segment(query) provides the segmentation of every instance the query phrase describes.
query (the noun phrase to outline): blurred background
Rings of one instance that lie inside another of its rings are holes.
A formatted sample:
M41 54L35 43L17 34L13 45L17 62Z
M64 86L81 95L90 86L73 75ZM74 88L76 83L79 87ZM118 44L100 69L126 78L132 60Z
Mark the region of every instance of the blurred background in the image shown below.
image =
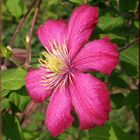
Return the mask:
M95 31L91 38L91 40L102 38L107 35L110 36L112 42L116 43L119 47L118 49L120 53L120 63L110 76L107 76L100 73L90 73L108 84L111 96L112 110L110 113L110 119L103 127L99 127L89 130L81 131L78 129L79 123L75 114L75 121L72 127L68 129L62 134L54 139L47 129L44 123L45 113L49 99L46 102L38 104L27 113L27 109L30 104L31 100L26 91L24 78L27 72L21 68L25 61L27 44L29 39L29 33L38 1L35 3L23 25L20 29L14 42L12 51L9 45L13 35L20 20L28 10L34 0L3 0L2 7L2 43L1 47L2 57L2 106L1 110L2 118L2 140L125 140L137 140L139 131L138 126L138 112L139 106L138 102L139 72L139 65L138 61L139 55L138 40L139 20L138 22L139 12L138 13L139 5L139 0L43 0L40 6L36 21L31 44L32 52L31 63L31 67L37 67L38 63L38 59L41 55L41 51L43 48L35 33L38 27L48 19L65 19L67 20L74 8L84 3L87 3L92 6L97 6L99 9L99 22ZM12 57L14 53L15 58ZM18 62L15 62L17 58Z

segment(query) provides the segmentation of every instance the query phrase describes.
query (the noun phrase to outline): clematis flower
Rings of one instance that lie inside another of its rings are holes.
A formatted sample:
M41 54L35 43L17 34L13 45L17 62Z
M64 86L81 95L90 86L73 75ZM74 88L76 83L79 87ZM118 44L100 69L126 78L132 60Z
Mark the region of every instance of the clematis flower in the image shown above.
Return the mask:
M93 128L96 126L101 126L107 121L109 117L109 113L111 109L110 103L109 92L105 83L87 73L87 72L96 71L101 72L105 74L111 74L112 70L116 67L119 57L117 50L117 45L110 42L109 37L88 42L91 35L95 28L98 21L98 8L87 5L82 5L74 10L68 22L61 20L48 20L45 24L41 25L37 31L37 35L42 44L45 48L45 51L42 52L42 58L39 59L40 64L38 69L31 69L28 73L26 79L26 86L29 94L32 98L35 103L42 102L50 95L50 102L47 109L46 114L46 120L45 122L48 129L54 137L62 133L65 129L70 127L73 123L74 119L72 115L72 111L75 111L79 119L80 129L86 129Z

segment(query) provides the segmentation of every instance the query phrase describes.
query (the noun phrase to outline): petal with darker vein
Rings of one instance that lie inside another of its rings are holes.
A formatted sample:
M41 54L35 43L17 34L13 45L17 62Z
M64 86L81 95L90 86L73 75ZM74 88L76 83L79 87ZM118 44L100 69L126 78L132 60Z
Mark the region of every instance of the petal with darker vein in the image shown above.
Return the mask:
M71 114L72 109L72 105L70 97L68 91L68 89L63 86L63 87L59 88L61 89L58 88L54 91L51 97L51 99L49 105L47 109L46 116L46 125L49 130L52 134L53 136L57 136L57 135L62 133L65 129L70 127L72 125L73 119L72 115Z
M45 86L42 85L43 77L43 76L47 74L47 73L44 69L40 68L41 69L30 69L30 70L27 75L26 78L26 87L28 91L29 96L31 96L31 98L32 98L34 102L42 102L51 94L51 90L47 90Z
M48 20L45 24L41 25L37 31L37 35L42 44L46 49L50 51L52 50L52 46L50 45L53 45L55 42L59 47L59 45L63 45L65 43L67 31L67 23L65 21L61 20Z
M73 62L73 66L74 64L75 69L79 70L83 72L95 71L99 71L105 73L105 74L109 74L111 73L114 68L115 70L115 68L119 61L119 53L117 51L117 45L112 43L107 39L106 38L104 39L95 40L85 45L85 47L83 47L74 59Z
M73 58L79 50L80 48L84 46L84 45L89 39L91 35L91 34L95 28L98 21L98 8L96 7L92 7L88 5L83 5L74 10L68 23L68 32L67 37L68 43L68 47L70 54L71 58Z
M99 125L103 125L108 118L109 112L111 107L110 106L110 101L109 94L107 90L106 85L98 79L95 78L88 74L80 73L75 73L73 74L76 76L72 77L72 81L70 85L69 84L69 89L74 107L79 119L80 123L80 129L86 129L94 127Z

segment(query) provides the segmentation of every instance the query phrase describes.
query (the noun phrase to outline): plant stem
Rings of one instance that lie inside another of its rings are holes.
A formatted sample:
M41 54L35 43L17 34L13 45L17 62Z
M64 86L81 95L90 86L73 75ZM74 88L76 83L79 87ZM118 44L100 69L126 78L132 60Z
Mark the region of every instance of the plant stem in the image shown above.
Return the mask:
M32 36L33 32L36 19L38 12L39 11L42 0L39 0L37 7L35 11L32 23L30 30L29 41L27 47L27 51L26 60L24 66L25 68L29 66L31 59L31 46Z
M31 10L37 1L35 0L34 0L28 10L24 16L20 21L14 33L9 46L12 48L16 37L18 32L19 32L19 30L22 26L24 22L29 14Z
M34 0L28 10L23 17L19 22L19 23L13 35L9 45L11 49L12 47L13 49L14 42L16 38L17 34L22 26L24 22L29 14L31 10L37 1L35 0ZM5 59L4 66L7 66L8 62L8 59Z
M138 38L135 39L135 40L130 43L126 45L122 48L119 49L119 52L121 52L128 48L132 47L134 44L138 42Z
M21 118L20 125L21 123L21 126L24 121L27 115L31 110L34 106L35 104L32 100L29 105L28 107L27 105L27 107Z

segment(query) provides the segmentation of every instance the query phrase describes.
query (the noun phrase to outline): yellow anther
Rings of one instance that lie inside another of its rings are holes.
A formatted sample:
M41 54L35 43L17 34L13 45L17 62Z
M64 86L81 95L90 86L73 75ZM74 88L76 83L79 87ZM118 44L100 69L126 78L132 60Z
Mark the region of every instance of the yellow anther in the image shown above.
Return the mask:
M48 58L48 64L47 65L49 69L53 72L60 72L62 69L64 65L62 61L57 57L55 56L51 56L51 54Z
M43 55L45 59L42 59L42 57L39 61L41 64L42 65L47 67L50 71L58 73L62 71L62 69L64 66L64 64L62 60L53 54L50 54L46 52L42 52Z

